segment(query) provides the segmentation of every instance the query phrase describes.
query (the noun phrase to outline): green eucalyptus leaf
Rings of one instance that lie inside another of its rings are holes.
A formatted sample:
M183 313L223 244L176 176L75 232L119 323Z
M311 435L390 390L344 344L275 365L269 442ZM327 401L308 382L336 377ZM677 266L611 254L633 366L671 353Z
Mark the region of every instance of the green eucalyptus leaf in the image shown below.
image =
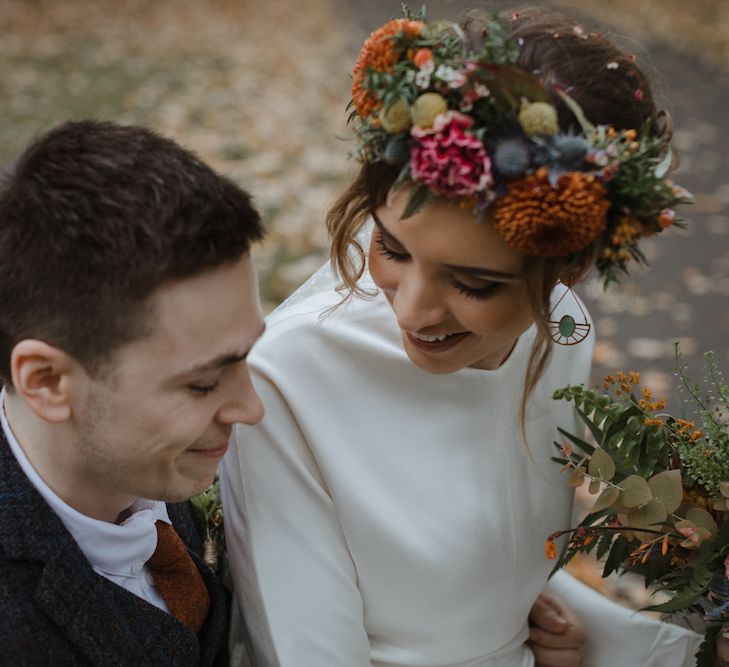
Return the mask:
M659 473L647 481L654 496L664 504L666 511L670 514L676 511L679 507L682 501L683 495L683 489L680 469L668 470Z
M660 500L654 498L641 507L632 511L628 516L628 520L631 528L636 529L643 528L657 530L666 519L668 514L664 505ZM655 538L654 534L642 532L634 530L635 537L643 542Z
M611 507L618 498L620 494L620 490L613 486L607 486L597 498L591 509L591 512L596 512Z
M622 489L618 489L618 495L612 504L612 508L616 513L621 514L627 515L633 508L625 506L622 501L623 493Z
M623 490L621 497L621 501L624 506L630 508L638 507L647 503L654 497L645 479L638 475L631 475L624 480L620 486Z
M599 447L594 450L589 462L588 471L592 476L608 481L615 477L616 468L615 464L611 456L603 449Z
M686 515L686 520L694 523L698 527L704 528L714 535L718 532L718 525L709 512L700 507L694 507L689 509Z
M594 495L600 492L601 486L601 481L598 479L592 479L589 484L588 490L591 495Z

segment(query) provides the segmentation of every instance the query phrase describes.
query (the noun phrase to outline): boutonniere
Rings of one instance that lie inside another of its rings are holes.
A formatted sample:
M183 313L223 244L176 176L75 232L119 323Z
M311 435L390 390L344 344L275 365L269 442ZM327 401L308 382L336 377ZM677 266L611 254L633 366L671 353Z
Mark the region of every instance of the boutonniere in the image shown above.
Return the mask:
M217 571L219 556L224 551L225 539L223 525L223 513L220 490L220 482L218 478L206 490L190 499L196 520L201 528L204 536L204 549L203 560L212 570Z

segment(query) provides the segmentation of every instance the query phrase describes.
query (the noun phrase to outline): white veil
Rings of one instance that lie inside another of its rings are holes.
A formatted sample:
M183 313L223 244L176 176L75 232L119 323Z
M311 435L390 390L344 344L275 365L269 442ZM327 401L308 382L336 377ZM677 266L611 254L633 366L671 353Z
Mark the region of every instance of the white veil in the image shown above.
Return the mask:
M294 305L315 294L333 291L337 288L339 282L334 273L330 262L326 261L323 265L318 268L312 275L280 304L274 310L274 312L287 308ZM364 250L366 259L374 224L370 218L363 226L357 236L357 240ZM364 277L368 277L367 270Z

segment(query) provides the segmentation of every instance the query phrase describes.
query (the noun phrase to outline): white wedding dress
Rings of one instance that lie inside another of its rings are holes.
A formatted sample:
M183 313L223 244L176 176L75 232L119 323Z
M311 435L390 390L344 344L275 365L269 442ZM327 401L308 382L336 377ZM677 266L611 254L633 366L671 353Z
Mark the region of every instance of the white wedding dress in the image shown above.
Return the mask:
M558 427L577 428L570 404L550 399L555 388L588 380L592 344L556 348L546 373L535 390L527 411L526 444L520 439L518 417L523 381L534 330L522 335L508 360L493 372L468 368L449 375L431 375L414 366L405 355L392 311L383 297L353 300L322 319L321 314L339 301L330 271L325 267L268 318L268 329L249 359L267 413L257 427L238 426L222 470L226 533L230 563L256 667L533 667L533 657L526 645L528 611L546 584L552 563L545 559L544 544L547 535L570 524L571 492L552 457ZM549 583L581 617L588 633L586 667L690 667L698 636L620 608L561 572Z

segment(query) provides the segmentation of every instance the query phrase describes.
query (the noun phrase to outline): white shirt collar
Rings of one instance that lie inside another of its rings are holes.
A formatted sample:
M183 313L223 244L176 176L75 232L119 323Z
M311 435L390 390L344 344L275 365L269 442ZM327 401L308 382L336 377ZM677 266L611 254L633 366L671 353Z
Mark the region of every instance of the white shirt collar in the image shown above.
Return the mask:
M32 465L12 432L5 413L5 388L0 393L1 410L0 417L3 431L13 453L25 475L47 503L59 517L95 570L103 575L130 576L136 574L131 564L148 561L157 545L156 520L171 524L165 502L139 499L130 507L131 515L119 525L86 516L65 503L45 482Z

